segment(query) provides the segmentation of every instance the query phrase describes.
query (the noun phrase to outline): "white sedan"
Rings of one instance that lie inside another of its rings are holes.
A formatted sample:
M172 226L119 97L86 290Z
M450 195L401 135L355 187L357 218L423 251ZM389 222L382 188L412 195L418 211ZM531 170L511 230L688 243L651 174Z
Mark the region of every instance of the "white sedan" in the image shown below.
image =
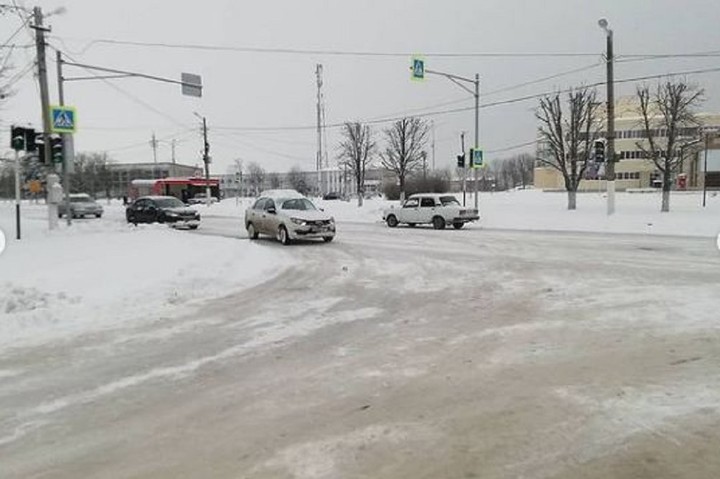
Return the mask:
M383 211L383 219L389 227L396 227L399 223L407 224L412 227L418 224L432 224L435 229L443 229L450 224L456 229L462 228L466 223L479 220L478 210L462 207L454 196L446 194L416 194L409 197L400 208L390 208Z

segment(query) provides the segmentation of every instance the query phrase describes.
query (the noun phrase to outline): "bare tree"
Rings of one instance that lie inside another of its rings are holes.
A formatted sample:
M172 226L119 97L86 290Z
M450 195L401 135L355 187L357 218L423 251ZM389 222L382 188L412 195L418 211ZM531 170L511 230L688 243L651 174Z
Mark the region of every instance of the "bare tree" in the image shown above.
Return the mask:
M270 186L273 189L277 189L281 187L281 181L280 177L278 173L270 173L268 175Z
M638 86L637 91L643 132L646 141L637 141L637 147L655 164L662 176L662 197L661 212L670 212L670 195L674 175L678 172L687 146L697 141L695 133L700 124L695 114L695 109L703 100L704 90L681 81L674 82L669 81L658 84L653 95L647 85Z
M535 160L535 156L527 153L523 153L513 157L515 170L517 171L519 177L519 181L523 188L533 183Z
M338 158L340 165L349 169L355 177L357 187L358 201L358 206L362 206L363 202L364 188L366 169L371 165L376 148L376 146L373 136L372 131L368 125L363 125L358 122L346 122L341 134L343 138L339 146L339 153Z
M540 163L558 170L563 176L565 188L568 193L568 209L573 210L577 208L577 191L586 170L591 153L591 145L598 132L598 111L600 104L596 102L596 91L585 86L568 92L567 105L563 108L559 93L543 97L536 115L540 123L539 132L540 140L546 151L537 159Z
M399 181L401 202L405 197L405 183L407 176L422 167L425 159L425 150L428 139L429 127L427 122L419 118L404 118L395 122L383 131L387 144L385 150L380 153L381 164L396 175Z
M257 196L261 191L265 182L266 172L260 165L255 162L250 162L247 167L248 175L248 183L251 189L254 196Z
M307 182L306 177L300 167L296 166L291 168L288 174L288 181L293 189L304 195L309 194L311 189Z

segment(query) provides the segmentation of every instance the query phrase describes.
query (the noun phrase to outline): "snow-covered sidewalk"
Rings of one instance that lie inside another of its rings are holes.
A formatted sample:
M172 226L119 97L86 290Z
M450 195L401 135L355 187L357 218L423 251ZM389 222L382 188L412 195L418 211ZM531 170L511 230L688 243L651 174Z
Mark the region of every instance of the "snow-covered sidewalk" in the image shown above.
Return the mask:
M235 239L198 235L160 225L144 225L134 227L125 223L121 205L104 205L107 214L101 219L76 220L69 230L62 222L59 230L48 232L45 205L23 205L23 240L18 242L14 240L14 205L0 203L0 227L8 237L7 248L0 256L0 348L70 338L78 334L123 326L136 321L149 322L188 311L196 300L206 300L254 285L275 275L286 265L292 264L292 258L286 253Z

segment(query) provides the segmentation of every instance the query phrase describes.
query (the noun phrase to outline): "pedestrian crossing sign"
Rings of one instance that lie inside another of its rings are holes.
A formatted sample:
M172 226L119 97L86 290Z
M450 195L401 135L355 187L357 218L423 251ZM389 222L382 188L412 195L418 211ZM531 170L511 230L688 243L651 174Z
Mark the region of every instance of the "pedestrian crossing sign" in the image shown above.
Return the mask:
M60 106L51 106L50 111L51 115L51 133L75 133L76 129L76 111L74 107Z
M425 76L425 61L420 57L413 57L411 67L411 79L415 81L420 81L424 80Z

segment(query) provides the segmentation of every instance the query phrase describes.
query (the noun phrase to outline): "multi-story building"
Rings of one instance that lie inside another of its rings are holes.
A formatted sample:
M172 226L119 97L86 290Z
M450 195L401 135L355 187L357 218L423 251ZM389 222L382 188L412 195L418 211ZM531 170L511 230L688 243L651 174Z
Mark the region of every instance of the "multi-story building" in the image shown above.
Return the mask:
M138 179L161 179L171 177L186 177L201 176L203 173L203 168L196 166L192 166L166 162L160 163L111 163L109 166L111 178L111 188L110 192L113 197L120 197L128 194L132 181Z
M656 187L660 185L660 173L652 160L646 158L643 149L647 144L637 99L633 97L626 97L618 100L616 104L615 123L616 136L615 147L617 161L615 165L616 179L616 190L623 190ZM708 164L707 175L703 174L706 144L702 128L720 128L720 114L700 113L696 116L701 123L700 127L686 128L681 132L681 136L698 140L682 154L686 159L681 164L678 175L683 174L688 188L701 188L707 176L708 187L715 185L720 188L720 139L709 137L707 142ZM564 181L562 175L554 168L538 163L535 169L534 183L536 188L547 190L564 190ZM603 177L604 165L597 164L588 166L586 177L580 184L580 191L603 191L606 187ZM548 152L540 140L537 141L537 158L549 158ZM653 131L655 136L661 139L667 137L667 132L660 127ZM601 132L599 137L604 139L605 133Z

